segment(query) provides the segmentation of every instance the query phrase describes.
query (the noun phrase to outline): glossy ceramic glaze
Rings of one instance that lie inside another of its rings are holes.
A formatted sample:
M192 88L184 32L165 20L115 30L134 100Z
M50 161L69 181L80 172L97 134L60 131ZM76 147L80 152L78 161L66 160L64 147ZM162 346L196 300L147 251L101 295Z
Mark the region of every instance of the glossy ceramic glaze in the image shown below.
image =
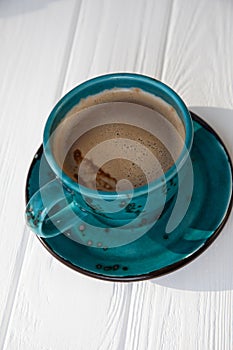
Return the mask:
M116 73L102 76L89 80L78 86L65 95L57 104L52 111L45 126L43 144L45 160L58 178L44 185L41 180L38 190L30 200L26 209L26 218L29 226L35 233L42 237L53 237L72 228L74 225L79 226L80 219L94 226L88 240L84 241L81 236L76 234L76 241L88 245L89 241L99 244L115 247L133 241L141 236L150 229L157 218L163 213L165 203L168 203L178 190L187 172L187 166L193 138L193 126L189 112L183 101L170 87L159 81L143 75L128 73ZM175 109L185 128L185 137L183 149L175 163L163 176L145 185L131 191L113 192L99 192L80 185L65 174L55 160L51 146L51 135L70 110L82 99L113 88L124 89L137 88L162 99ZM103 227L107 228L122 227L122 233L120 238L118 230L112 230L110 234L103 235ZM43 164L39 172L39 178L43 177ZM100 233L96 239L96 230Z
M141 280L158 276L172 271L188 263L206 249L217 236L226 222L232 206L232 165L228 154L222 142L210 126L192 113L195 131L191 157L194 173L194 189L189 208L184 218L177 228L169 234L165 233L165 227L174 205L175 199L167 204L165 213L152 229L145 235L136 241L127 245L116 248L101 247L87 246L78 243L71 239L72 230L53 238L39 238L43 245L57 258L65 264L78 271L100 279L123 281ZM41 146L33 161L27 178L26 197L27 202L38 189L38 172L43 151ZM54 173L45 161L44 165L43 180L44 184L53 179ZM85 239L88 235L88 225L80 221L79 226L74 227L74 231L79 231ZM215 157L209 157L212 153Z

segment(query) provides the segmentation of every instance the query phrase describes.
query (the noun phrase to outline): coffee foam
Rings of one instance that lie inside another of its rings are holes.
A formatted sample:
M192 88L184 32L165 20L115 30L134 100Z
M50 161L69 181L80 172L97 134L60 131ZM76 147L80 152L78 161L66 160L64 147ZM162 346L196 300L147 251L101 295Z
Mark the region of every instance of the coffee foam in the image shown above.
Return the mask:
M185 133L183 124L176 111L173 106L172 106L159 97L146 92L138 88L124 89L119 89L115 88L110 90L106 90L98 94L90 96L84 99L81 99L79 103L71 109L66 116L68 118L71 116L75 115L82 110L89 107L99 104L110 102L127 102L136 104L144 106L156 111L164 116L167 120L171 122L183 138L185 137Z
M57 128L52 137L52 147L55 158L58 163L72 179L77 172L77 165L72 157L75 150L80 150L83 156L87 157L93 164L111 177L118 181L125 178L130 180L135 188L159 177L171 167L177 159L184 145L185 130L182 122L174 108L161 99L138 89L114 89L105 91L100 94L92 96L80 101L66 116ZM89 176L85 175L86 186L93 188L87 180ZM91 178L91 170L88 174ZM93 151L97 148L98 152Z

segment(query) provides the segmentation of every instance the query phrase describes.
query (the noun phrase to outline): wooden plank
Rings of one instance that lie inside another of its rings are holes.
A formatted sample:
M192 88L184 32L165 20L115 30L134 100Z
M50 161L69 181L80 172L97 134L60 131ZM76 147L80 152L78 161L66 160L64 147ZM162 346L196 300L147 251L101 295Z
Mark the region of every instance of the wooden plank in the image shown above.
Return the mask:
M127 315L131 292L131 286L98 281L81 275L66 267L56 260L50 257L49 253L36 240L31 239L29 243L12 315L5 347L7 349L89 349L117 349L124 332L124 320Z
M184 99L188 106L213 106L229 108L233 108L233 101L232 97L233 93L233 71L232 58L233 47L232 32L233 26L232 22L233 10L233 5L232 1L227 0L223 2L219 1L191 1L184 2L180 0L173 1L172 15L168 33L168 37L161 79L175 89Z
M3 1L0 5L0 74L1 78L0 91L0 103L1 107L0 120L1 126L0 131L1 137L0 160L1 164L0 173L0 191L1 195L0 214L1 229L0 236L0 254L1 258L0 271L0 348L2 349L23 261L28 238L27 232L24 231L24 192L26 177L29 165L35 151L41 142L43 126L49 112L57 97L59 82L66 59L66 51L72 38L72 21L77 22L73 12L76 7L78 11L79 3L72 0L55 2L47 1L39 1L32 3L24 0L19 2L15 1Z
M199 257L191 263L183 268L165 276L147 282L139 283L133 285L126 337L127 349L172 349L222 349L231 350L233 341L232 322L232 291L233 287L232 266L233 261L232 254L233 235L232 237L233 216L232 212L224 229L215 242ZM211 124L215 126L216 130L220 129L223 137L231 152L233 148L233 125L232 110L216 108L201 107L193 109ZM221 129L216 127L220 124L219 115L221 115Z
M232 238L233 216L232 214L220 237L206 252L191 264L175 273L153 281L155 283L146 283L133 285L126 340L127 350L156 349L166 350L171 349L206 349L231 350L233 341L232 322L232 289L233 285L232 272ZM233 70L232 57L233 48L232 31L233 6L231 1L189 1L185 2L178 0L173 2L161 78L166 83L176 90L183 98L188 105L201 107L191 108L198 113L216 129L228 147L232 156L233 144L233 121L232 108L233 104L232 93ZM220 108L203 108L203 106L211 106ZM224 110L219 107L228 108Z
M49 256L34 237L30 236L11 316L5 343L5 349L95 349L124 349L130 303L132 286L128 284L116 284L97 281L83 276L68 269ZM158 77L161 73L162 65L171 1L164 2L158 1L102 1L98 0L94 2L90 0L82 3L69 61L66 65L67 70L64 76L64 84L58 83L62 88L62 94L80 82L95 75L115 71L135 71Z
M148 0L144 1L123 0L115 1L98 0L94 2L89 0L85 2L85 6L82 7L80 20L78 24L74 43L67 71L67 76L64 86L64 93L79 83L94 76L114 72L136 72L152 76L156 78L160 78L162 70L163 64L165 44L167 36L167 30L171 8L172 1L167 1L163 2L159 0L155 1Z

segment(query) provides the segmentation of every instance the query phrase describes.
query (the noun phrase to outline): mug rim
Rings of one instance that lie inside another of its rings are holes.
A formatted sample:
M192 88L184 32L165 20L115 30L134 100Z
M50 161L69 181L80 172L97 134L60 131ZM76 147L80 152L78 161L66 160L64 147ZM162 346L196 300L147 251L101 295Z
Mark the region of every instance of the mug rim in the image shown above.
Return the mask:
M131 190L127 190L119 192L111 192L99 191L83 186L73 180L60 168L53 155L50 145L50 138L54 121L60 110L71 100L78 94L81 94L83 90L96 84L103 83L103 92L104 90L104 83L109 80L116 81L123 79L132 82L138 82L145 83L169 95L181 111L183 119L182 121L185 128L185 136L184 145L180 154L176 161L174 163L163 175L147 184L133 189L133 198L148 192L148 186L150 190L155 190L163 185L162 178L166 177L166 181L172 179L183 166L189 155L192 146L193 136L193 123L188 109L182 99L174 90L164 83L152 77L140 74L122 72L124 73L115 73L100 75L83 82L75 87L64 95L56 104L52 110L45 125L43 137L43 145L45 156L51 168L55 174L67 187L75 192L80 192L85 195L89 196L93 198L102 196L106 199L110 199L116 196L119 198L124 198L127 194L131 193Z

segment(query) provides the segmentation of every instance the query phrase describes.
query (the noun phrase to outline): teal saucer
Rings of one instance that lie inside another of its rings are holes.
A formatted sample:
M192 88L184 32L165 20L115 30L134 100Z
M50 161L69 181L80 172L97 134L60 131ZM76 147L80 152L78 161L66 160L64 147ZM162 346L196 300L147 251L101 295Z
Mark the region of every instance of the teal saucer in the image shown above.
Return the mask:
M191 112L195 130L191 158L193 164L194 178L194 190L189 208L184 218L177 228L169 234L165 234L165 227L174 205L175 199L169 203L165 212L149 232L134 242L123 246L114 248L86 246L76 242L69 238L69 232L52 238L42 238L38 237L40 241L51 254L66 265L84 274L100 279L116 281L128 281L143 280L156 277L173 271L187 264L203 252L214 240L218 236L226 222L232 208L232 164L228 153L220 138L208 124ZM26 203L39 187L39 171L41 158L43 154L42 145L34 157L29 171L26 186ZM42 184L52 180L55 176L46 161L43 166L43 175ZM77 227L84 227L82 220Z

